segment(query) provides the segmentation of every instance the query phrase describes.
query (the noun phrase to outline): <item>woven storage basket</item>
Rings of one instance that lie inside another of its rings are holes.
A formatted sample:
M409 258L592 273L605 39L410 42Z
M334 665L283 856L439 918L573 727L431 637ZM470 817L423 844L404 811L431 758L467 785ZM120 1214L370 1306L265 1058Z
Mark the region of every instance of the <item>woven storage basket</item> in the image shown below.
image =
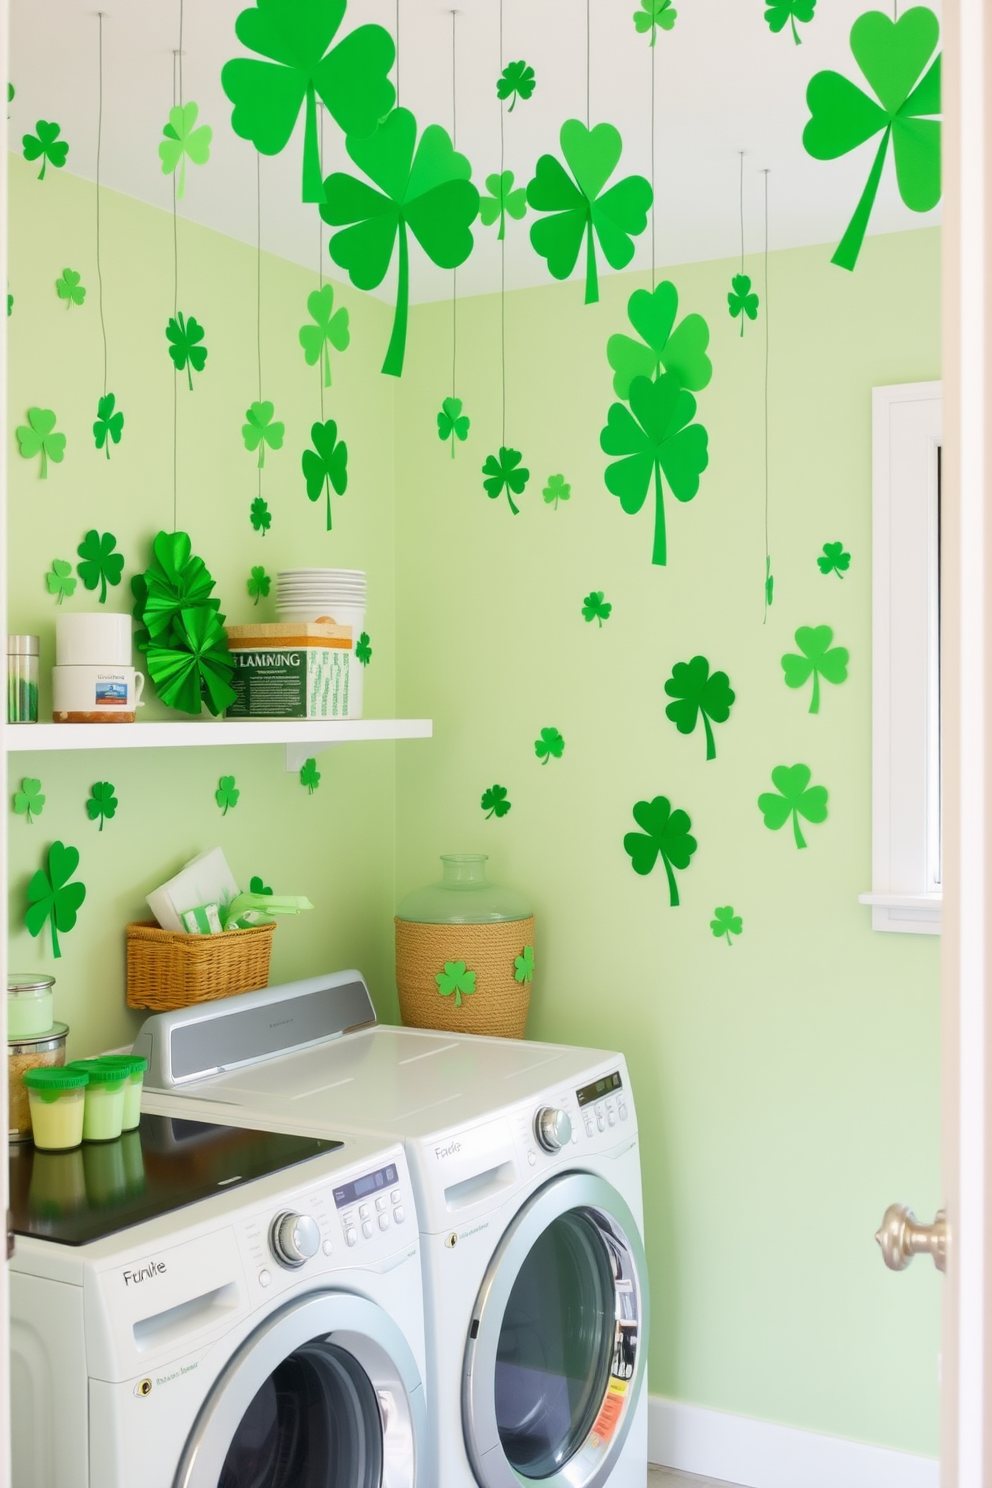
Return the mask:
M529 919L477 924L417 923L396 918L396 977L402 1021L409 1026L513 1038L523 1038L530 998L530 983L515 980L515 961L527 946L534 946L535 919ZM448 962L464 962L468 971L475 972L475 993L463 996L458 1007L455 995L442 996L436 978Z
M267 986L274 923L216 935L198 935L164 930L152 921L128 924L126 932L127 969L126 998L128 1006L159 1011L173 1010Z

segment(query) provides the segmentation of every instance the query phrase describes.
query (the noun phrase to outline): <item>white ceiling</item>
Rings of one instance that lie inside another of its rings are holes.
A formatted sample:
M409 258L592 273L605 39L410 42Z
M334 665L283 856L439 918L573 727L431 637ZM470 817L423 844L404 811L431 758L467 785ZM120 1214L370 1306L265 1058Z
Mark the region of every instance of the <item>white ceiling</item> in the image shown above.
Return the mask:
M788 28L774 36L763 21L764 0L675 0L679 18L672 32L659 32L656 48L656 257L660 266L739 253L738 189L739 151L745 153L745 236L748 253L762 248L764 169L768 175L771 248L838 242L867 179L874 143L833 164L815 162L802 150L806 84L814 72L830 66L858 78L848 44L850 25L869 0L821 0L797 47ZM351 0L343 31L370 20L394 30L399 3L400 99L422 124L452 122L452 4L457 6L457 144L471 158L476 184L499 168L499 0ZM173 98L174 53L178 45L180 0L105 0L102 180L108 187L171 210L171 180L160 172L157 149ZM71 147L66 168L92 180L96 161L99 0L11 0L11 77L18 91L10 110L12 147L39 117L58 121ZM233 27L245 0L184 0L184 98L200 104L200 120L214 127L209 165L188 168L183 215L240 240L255 242L256 152L230 129L230 107L218 80L224 61L243 52ZM566 117L586 117L586 6L582 0L503 0L503 61L525 58L536 70L537 90L505 117L505 165L525 184L540 153L557 149L558 130ZM591 118L618 126L626 148L617 174L651 172L651 48L631 23L637 0L591 0ZM261 158L264 249L317 269L319 223L315 208L299 201L303 118L283 155ZM495 230L475 224L476 250L459 274L460 293L482 293L500 286L500 252ZM547 269L529 244L529 218L508 224L505 271L508 288L549 282ZM938 220L939 212L919 217L900 205L890 158L870 230L894 231ZM427 301L450 294L451 277L413 250L411 298ZM325 170L351 168L336 124L324 124ZM634 267L650 263L650 230L639 241Z

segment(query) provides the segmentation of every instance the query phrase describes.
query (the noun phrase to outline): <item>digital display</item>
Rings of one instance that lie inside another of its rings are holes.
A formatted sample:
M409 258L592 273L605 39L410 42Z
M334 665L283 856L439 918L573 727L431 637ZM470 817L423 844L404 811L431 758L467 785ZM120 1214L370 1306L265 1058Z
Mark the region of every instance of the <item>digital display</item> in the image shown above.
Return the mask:
M397 1185L398 1175L395 1165L390 1165L373 1173L365 1175L351 1183L334 1188L334 1196L336 1207L343 1208L383 1189Z
M577 1102L580 1108L598 1100L622 1087L622 1080L618 1070L609 1075L576 1091Z

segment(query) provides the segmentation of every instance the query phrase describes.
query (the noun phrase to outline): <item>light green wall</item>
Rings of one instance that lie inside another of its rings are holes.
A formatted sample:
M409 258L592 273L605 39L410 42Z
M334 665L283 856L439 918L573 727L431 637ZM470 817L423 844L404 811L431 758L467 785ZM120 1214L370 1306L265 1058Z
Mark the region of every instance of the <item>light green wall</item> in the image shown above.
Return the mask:
M643 277L606 278L599 306L584 308L579 281L507 296L507 443L520 448L533 475L517 517L483 494L479 467L500 441L498 297L478 298L459 307L459 393L474 424L453 462L438 440L433 417L450 387L450 306L415 309L397 422L398 710L435 718L434 743L398 755L398 894L433 878L440 851L486 850L493 876L531 894L539 917L531 1035L623 1049L629 1062L640 1116L654 1313L650 1389L685 1401L920 1452L937 1453L938 1277L924 1268L897 1279L884 1270L871 1236L888 1201L905 1198L926 1215L938 1207L938 939L873 933L856 896L870 886L870 388L939 376L939 235L928 230L869 240L854 276L832 268L822 247L771 255L771 532L776 601L763 627L763 321L740 334L725 309L732 264L710 262L672 270L685 310L702 311L711 322L714 381L698 400L712 455L696 500L684 507L667 497L670 567L651 568L651 507L629 518L604 488L598 437L612 396L605 340L625 325L625 298ZM670 910L662 870L636 878L621 845L634 801L659 793L690 812L700 850L680 880L682 907ZM739 699L707 764L701 731L686 739L665 719L663 685L673 663L701 652L728 672ZM764 827L755 801L777 763L807 762L830 793L829 821L807 829L808 851ZM779 660L798 626L824 623L851 652L850 681L825 690L819 717L784 685ZM822 578L814 562L824 542L840 538L854 556L846 579ZM708 930L714 905L730 903L744 916L744 935L730 948ZM483 820L479 794L495 781L507 785L513 809L504 820ZM531 742L550 724L565 734L565 757L542 767ZM581 599L602 588L615 609L603 629L582 621ZM574 492L567 507L545 507L540 491L550 473L563 471Z

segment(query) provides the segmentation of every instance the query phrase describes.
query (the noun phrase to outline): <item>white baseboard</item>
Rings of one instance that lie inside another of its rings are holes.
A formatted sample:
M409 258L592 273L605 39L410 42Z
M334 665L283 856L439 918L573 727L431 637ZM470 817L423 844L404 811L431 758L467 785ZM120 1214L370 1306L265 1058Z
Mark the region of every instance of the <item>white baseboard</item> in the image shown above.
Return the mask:
M649 1462L748 1488L939 1488L939 1463L933 1459L691 1405L653 1395L649 1399Z

